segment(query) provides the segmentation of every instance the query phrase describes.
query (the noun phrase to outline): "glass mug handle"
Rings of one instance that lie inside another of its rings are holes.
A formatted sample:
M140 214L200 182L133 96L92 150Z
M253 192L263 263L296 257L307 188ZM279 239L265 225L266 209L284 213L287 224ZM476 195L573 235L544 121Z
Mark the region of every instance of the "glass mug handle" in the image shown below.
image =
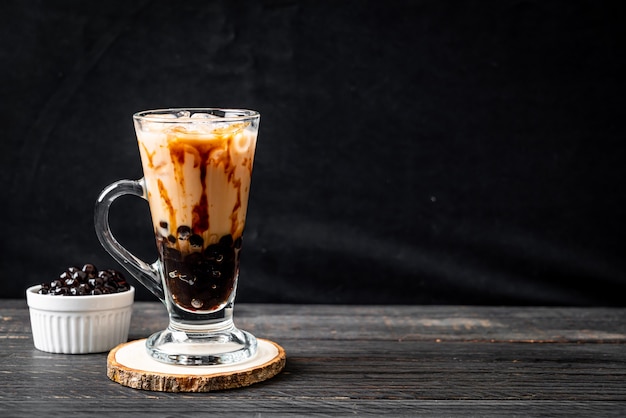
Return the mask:
M159 276L160 266L158 260L151 265L140 259L131 253L118 242L113 235L109 223L109 213L110 207L114 200L124 195L133 195L146 199L144 178L137 180L120 180L106 187L101 193L96 202L94 217L94 222L97 236L101 244L110 255L127 270L143 285L162 301L164 301L164 296L163 287Z

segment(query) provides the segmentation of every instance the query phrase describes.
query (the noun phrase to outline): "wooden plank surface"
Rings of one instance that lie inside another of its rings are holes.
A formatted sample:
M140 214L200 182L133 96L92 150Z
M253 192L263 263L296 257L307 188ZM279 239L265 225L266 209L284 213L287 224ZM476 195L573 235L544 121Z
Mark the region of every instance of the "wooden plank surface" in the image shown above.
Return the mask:
M236 390L196 394L150 392L126 388L106 378L106 354L78 355L49 354L34 349L25 301L0 301L0 416L6 417L83 415L96 412L98 416L171 416L183 413L185 417L206 416L278 416L291 414L313 416L405 414L476 416L561 416L582 415L622 416L626 414L626 308L538 308L427 306L403 306L237 305L234 318L240 327L281 344L287 352L287 364L283 372L271 380ZM143 338L167 325L165 309L159 303L139 302L135 304L129 339Z

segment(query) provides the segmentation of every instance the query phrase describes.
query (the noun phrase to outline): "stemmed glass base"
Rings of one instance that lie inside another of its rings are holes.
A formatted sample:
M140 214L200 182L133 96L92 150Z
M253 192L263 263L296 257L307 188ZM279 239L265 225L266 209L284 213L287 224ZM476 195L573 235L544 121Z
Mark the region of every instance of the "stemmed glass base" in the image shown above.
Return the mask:
M180 365L194 365L201 366L237 363L252 358L257 352L257 339L248 332L237 329L231 321L229 326L218 330L204 331L176 329L170 325L166 330L160 331L150 336L146 342L147 351L154 359L166 363Z

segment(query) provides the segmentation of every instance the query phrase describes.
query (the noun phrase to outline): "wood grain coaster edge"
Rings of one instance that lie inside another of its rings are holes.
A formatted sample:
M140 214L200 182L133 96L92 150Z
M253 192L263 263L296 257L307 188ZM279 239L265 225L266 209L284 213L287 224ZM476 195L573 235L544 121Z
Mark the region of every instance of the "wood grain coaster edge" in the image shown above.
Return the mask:
M238 388L248 386L271 378L278 374L284 367L286 363L286 355L284 349L275 342L268 340L263 340L275 346L279 352L274 358L262 364L249 367L245 369L227 372L220 372L206 375L178 374L171 374L134 369L119 363L116 359L116 353L124 346L138 342L133 341L121 344L110 351L107 357L107 377L112 381L131 388L151 391L172 392L206 392Z

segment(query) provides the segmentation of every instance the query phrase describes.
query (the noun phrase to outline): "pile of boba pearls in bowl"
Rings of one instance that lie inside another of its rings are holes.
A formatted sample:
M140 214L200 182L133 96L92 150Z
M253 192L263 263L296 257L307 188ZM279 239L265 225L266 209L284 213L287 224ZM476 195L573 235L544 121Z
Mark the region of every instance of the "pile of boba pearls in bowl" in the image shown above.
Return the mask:
M96 266L92 264L85 264L81 269L74 267L70 267L65 271L61 273L57 279L42 283L38 293L44 294L74 296L95 295L118 293L130 290L130 286L124 277L119 271L111 269L103 270L98 270Z
M81 268L70 267L61 272L57 277L28 288L25 292L29 308L34 347L39 350L52 353L81 354L105 352L122 343L127 342L134 300L135 288L128 283L120 272L112 269L98 270L95 265L88 263Z

